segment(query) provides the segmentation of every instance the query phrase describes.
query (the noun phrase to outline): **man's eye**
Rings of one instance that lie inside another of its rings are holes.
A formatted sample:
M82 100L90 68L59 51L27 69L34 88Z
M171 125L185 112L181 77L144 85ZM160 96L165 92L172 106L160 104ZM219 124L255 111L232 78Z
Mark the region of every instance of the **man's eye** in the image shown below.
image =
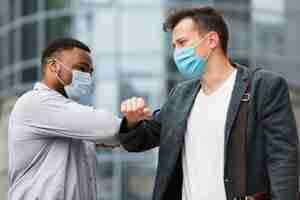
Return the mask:
M79 70L83 72L85 72L85 68L84 67L80 67Z
M184 40L180 41L181 46L182 45L185 45L186 44L186 40Z

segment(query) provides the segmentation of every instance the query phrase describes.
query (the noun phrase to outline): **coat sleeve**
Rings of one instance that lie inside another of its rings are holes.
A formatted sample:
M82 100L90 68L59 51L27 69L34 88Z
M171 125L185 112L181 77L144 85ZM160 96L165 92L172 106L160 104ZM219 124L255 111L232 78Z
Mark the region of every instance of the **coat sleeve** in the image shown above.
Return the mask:
M273 76L273 78L268 80L267 92L264 99L262 117L262 125L266 140L266 147L267 167L271 188L272 200L281 200L285 199L294 200L298 200L299 178L299 169L298 140L296 124L290 100L288 85L286 81L281 77L277 76Z
M48 99L44 100L35 98L33 102L17 106L20 108L18 113L16 122L20 121L20 118L25 127L29 127L34 135L38 137L49 137L70 138L82 140L86 140L99 143L109 143L116 140L117 134L119 130L121 119L118 118L110 112L104 110L96 109L88 106L84 106L72 101L61 99Z
M123 119L121 126L119 135L119 139L122 145L127 151L132 152L139 152L148 150L153 148L159 146L160 140L161 123L160 118L160 110L158 110L153 113L153 116L151 120L147 120L140 122L138 126L132 130L128 130L126 126L126 118Z
M129 130L127 129L126 124L126 118L123 119L121 125L119 136L119 139L122 145L127 151L132 152L140 152L148 150L156 147L159 146L160 142L160 138L161 128L163 121L163 116L162 118L164 112L166 113L167 106L170 98L172 98L175 92L175 88L173 88L168 97L168 99L162 108L157 110L154 112L151 120L145 120L139 123L138 126L133 129Z

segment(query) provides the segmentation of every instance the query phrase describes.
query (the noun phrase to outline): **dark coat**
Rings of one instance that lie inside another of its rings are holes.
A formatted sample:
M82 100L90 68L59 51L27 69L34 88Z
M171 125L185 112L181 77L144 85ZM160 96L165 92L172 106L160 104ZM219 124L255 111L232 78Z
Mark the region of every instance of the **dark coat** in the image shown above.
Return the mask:
M280 75L264 70L258 70L253 76L251 80L251 84L248 120L247 143L248 150L247 173L247 191L248 195L259 192L269 192L272 196L272 200L296 200L298 189L298 140L296 124L290 101L287 82ZM184 135L186 131L187 121L196 96L201 86L199 80L192 80L181 83L173 89L164 105L152 120L144 121L134 129L130 131L126 129L125 119L119 135L122 144L125 149L131 152L137 152L144 151L159 146L159 158L154 190L153 195L153 200L180 200L182 191L182 166L181 153L184 142ZM231 178L231 166L228 166L228 145L230 145L230 136L233 123L236 117L241 98L245 92L250 72L248 68L236 64L237 72L237 76L228 111L224 136L224 182L227 198L229 200L233 199L232 183L236 181Z

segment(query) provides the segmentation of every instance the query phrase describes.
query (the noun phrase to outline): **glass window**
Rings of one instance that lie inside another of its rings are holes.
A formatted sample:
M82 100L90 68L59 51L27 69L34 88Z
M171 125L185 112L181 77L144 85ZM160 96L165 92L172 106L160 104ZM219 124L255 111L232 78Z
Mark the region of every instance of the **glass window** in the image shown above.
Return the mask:
M5 34L1 36L1 46L2 44L1 48L2 50L0 54L2 55L1 60L2 66L0 68L7 66L9 64L8 59L9 61L9 55L11 51L10 39L8 38L10 38L9 34Z
M2 90L6 88L4 86L3 83L4 82L3 79L0 79L0 94Z
M37 40L38 36L37 27L37 23L35 22L36 23L25 24L23 25L21 30L22 32L22 60L33 59L31 58L36 58L38 54L37 49L38 49Z
M290 94L293 107L293 110L295 114L297 125L299 128L300 126L300 88L298 87L292 87L290 90Z
M11 0L7 2L9 5L9 14L8 12L9 16L9 21L11 21L15 20L16 16L15 9L16 2L19 0Z
M4 8L1 8L1 1L0 3L0 13L1 11L0 16L0 26L3 27L1 26L5 24L5 18L4 18L2 13L5 11L1 10Z
M8 55L7 53L8 59L8 64L10 65L14 63L15 61L15 42L16 44L15 37L16 31L14 30L10 31L9 30L9 34L7 34L7 38L9 42L8 45L7 49L8 51Z
M105 4L103 5L115 2L114 0L82 0L82 3L91 4Z
M37 12L38 8L38 1L45 1L43 0L28 0L24 1L21 2L23 2L22 5L23 7L22 12L22 16L24 16L34 14Z
M94 74L93 74L96 81L100 81L113 80L117 78L119 74L119 71L117 71L116 63L116 59L118 59L111 54L95 54L94 56L93 54L94 70Z
M253 15L252 13L254 36L254 52L256 56L264 55L264 57L268 57L271 59L275 56L284 56L285 32L286 29L285 24L285 20L284 13L285 11L284 0L276 0L278 1L266 0L262 1L258 0L253 0Z
M272 59L272 57L277 56L284 56L285 52L285 32L286 28L284 25L276 24L268 24L259 23L255 24L255 30L256 30L254 34L255 44L255 52L256 56L260 56L263 55L265 59L266 58Z
M96 169L97 177L97 199L106 200L114 200L112 195L116 192L116 188L113 188L113 178L111 177L115 177L115 173L113 160L112 159L108 159L104 160L102 155L107 155L111 156L111 151L107 153L107 150L103 149L98 149L98 155L97 170Z
M154 110L158 109L163 103L165 99L165 80L161 78L151 78L151 74L148 78L147 76L143 77L141 76L133 78L129 77L124 77L123 75L120 88L120 94L121 100L125 100L126 99L134 96L139 97L143 97L149 106Z
M6 7L5 9L6 0L2 0L1 2L0 0L0 26L1 26L5 23L4 19L6 12L5 14Z
M162 33L162 21L163 19L162 10L158 9L150 9L145 8L141 9L126 9L126 11L123 11L120 20L120 25L121 27L120 32L121 42L120 46L122 54L130 53L135 54L142 52L147 52L160 51L162 48L163 37Z
M9 73L9 76L8 74L7 79L5 79L7 82L7 86L11 87L15 85L15 75L17 75L13 73Z
M106 9L100 12L96 12L92 14L90 19L87 17L81 16L75 17L76 23L74 23L76 30L76 34L81 38L85 36L87 40L94 50L98 53L106 54L108 56L114 52L119 45L116 44L120 36L116 32L118 28L116 27L121 25L119 21L116 21L116 9ZM88 24L87 20L91 20ZM91 42L88 41L91 40Z
M47 41L51 41L57 38L58 37L62 37L70 35L70 33L71 27L70 29L71 21L71 17L67 16L64 17L49 19L46 21L46 39Z
M161 5L159 4L163 1L161 0L118 0L121 4L134 6L135 5Z
M69 1L70 0L45 0L46 2L46 8L47 10L56 9L64 8L65 6Z
M151 151L138 156L138 158L130 159L124 159L122 163L122 177L122 199L127 200L151 200L153 190L154 186L154 179L156 172L156 164L154 155L156 155L156 151Z
M114 113L118 113L119 111L119 83L117 78L118 78L119 73L116 69L116 67L115 58L108 56L100 54L95 55L97 56L93 56L95 65L94 64L95 69L94 71L95 85L94 106L98 108L106 108L114 112Z
M46 28L45 27L46 37L46 43L55 39L58 37L62 37L69 36L70 34L71 29L71 25L72 17L70 16L65 16L63 17L47 19L45 24ZM66 1L58 0L45 0L46 2L46 10L51 10L62 9L70 5L70 0L64 0Z
M176 8L185 7L195 6L204 5L213 5L211 4L215 1L213 0L164 0L165 4L166 5L170 8L172 9L178 7Z
M30 66L32 67L27 67L22 70L22 72L21 79L22 83L32 83L32 82L37 80L38 78L38 68L35 66Z
M164 57L163 53L159 52L148 52L150 53L144 52L146 53L141 53L131 54L127 55L127 54L121 56L122 73L123 75L126 74L132 76L143 76L145 73L154 77L157 76L163 77L165 74L165 68L164 63L163 61Z
M244 18L240 17L238 17L235 15L228 14L225 19L227 23L230 34L229 45L229 50L233 53L239 54L238 53L237 51L243 51L245 56L248 56L247 53L250 49L250 41L251 36L250 31L251 28L250 23L250 18L245 16ZM242 16L246 14L244 14L238 13ZM249 15L250 17L250 12Z
M4 62L4 55L5 57L4 51L8 50L7 49L6 47L5 49L5 45L4 38L1 34L0 37L0 49L2 49L2 51L0 51L0 70L4 67L5 63Z
M151 198L154 185L154 179L156 172L157 161L156 159L157 149L143 153L139 154L130 154L122 150L115 150L111 151L103 149L98 149L97 158L98 162L97 173L97 178L98 182L97 187L98 193L98 199L105 200L114 200L118 199L127 200L150 200Z

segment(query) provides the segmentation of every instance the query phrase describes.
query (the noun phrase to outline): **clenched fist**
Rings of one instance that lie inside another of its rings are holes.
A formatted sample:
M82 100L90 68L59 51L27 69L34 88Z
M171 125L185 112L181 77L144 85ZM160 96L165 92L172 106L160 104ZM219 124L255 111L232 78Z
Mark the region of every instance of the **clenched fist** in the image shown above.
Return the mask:
M147 105L146 104L143 98L141 98L133 97L133 98L123 101L121 105L121 111L126 118L127 120L127 124L128 128L132 128L136 126L139 122L145 119L147 119L151 117L151 112Z

